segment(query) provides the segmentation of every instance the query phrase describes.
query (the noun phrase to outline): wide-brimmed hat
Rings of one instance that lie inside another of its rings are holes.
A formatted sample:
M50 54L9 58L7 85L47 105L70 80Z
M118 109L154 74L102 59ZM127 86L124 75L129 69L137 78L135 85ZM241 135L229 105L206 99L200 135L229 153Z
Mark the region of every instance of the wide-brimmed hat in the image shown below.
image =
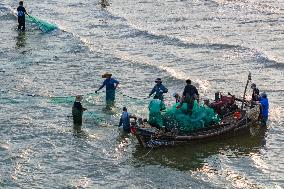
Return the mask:
M158 78L154 81L157 83L162 83L162 82L161 78Z
M76 95L76 101L81 101L83 98L81 95Z
M108 76L112 76L112 74L108 72L104 73L104 75L103 73L102 78L106 78Z

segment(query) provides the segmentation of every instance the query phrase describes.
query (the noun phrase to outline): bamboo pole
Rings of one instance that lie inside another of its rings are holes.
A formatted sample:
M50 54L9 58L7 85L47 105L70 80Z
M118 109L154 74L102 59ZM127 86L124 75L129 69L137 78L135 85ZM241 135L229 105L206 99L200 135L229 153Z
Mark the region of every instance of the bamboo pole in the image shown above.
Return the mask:
M244 105L245 99L245 97L248 85L251 80L251 72L249 72L247 81L244 92L242 102L241 108L242 110Z

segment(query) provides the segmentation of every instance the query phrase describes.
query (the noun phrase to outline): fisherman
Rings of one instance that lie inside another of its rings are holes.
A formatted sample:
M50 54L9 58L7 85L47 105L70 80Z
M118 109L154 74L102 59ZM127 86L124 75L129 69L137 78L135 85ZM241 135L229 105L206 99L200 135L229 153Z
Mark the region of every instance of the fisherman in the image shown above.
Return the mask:
M102 0L100 4L101 4L102 8L106 8L106 6L110 6L110 5L107 0Z
M203 101L205 107L211 108L210 101L208 97L205 97Z
M155 94L154 99L151 100L148 107L149 109L149 118L148 123L152 126L154 126L158 128L163 128L163 123L161 113L161 111L166 109L165 104L160 100L158 95L156 95Z
M82 116L84 111L87 110L87 109L82 106L81 101L83 97L81 95L77 95L75 99L75 101L72 108L72 113L74 126L81 126L82 124Z
M162 82L161 78L157 78L155 81L156 85L153 88L148 97L150 98L151 95L155 93L155 96L159 97L157 98L160 99L162 101L164 100L163 93L167 93L168 91L168 90L162 83Z
M180 104L180 105L176 107L177 109L181 108L184 102L187 103L187 112L190 116L192 114L192 110L194 105L194 100L198 100L199 98L199 94L197 88L191 84L191 80L189 78L187 81L186 79L186 84L187 84L184 89L183 94L183 100Z
M260 115L261 119L261 126L266 126L266 123L268 119L269 109L269 102L267 96L268 95L264 92L262 93L261 94L261 95L259 103L261 107L261 111Z
M173 96L175 99L175 103L177 103L181 102L181 98L179 94L175 92L174 94L173 92Z
M19 5L17 9L18 23L19 23L18 27L18 31L19 30L25 31L25 14L27 14L28 16L28 14L23 6L23 1L21 1L20 0Z
M251 84L251 89L253 90L252 97L252 99L250 100L254 101L258 101L260 99L259 90L256 86L256 84L254 83Z
M137 119L136 116L133 115L127 112L127 108L125 107L123 107L123 111L122 114L120 118L119 127L122 127L124 132L129 133L131 132L130 125L130 118L134 118L135 120Z
M112 74L107 72L108 73L103 74L102 77L102 78L106 78L103 83L99 88L99 89L94 92L96 93L100 90L105 86L106 88L106 107L108 108L112 108L110 107L114 106L115 98L115 91L119 83L118 81L113 78L112 79Z

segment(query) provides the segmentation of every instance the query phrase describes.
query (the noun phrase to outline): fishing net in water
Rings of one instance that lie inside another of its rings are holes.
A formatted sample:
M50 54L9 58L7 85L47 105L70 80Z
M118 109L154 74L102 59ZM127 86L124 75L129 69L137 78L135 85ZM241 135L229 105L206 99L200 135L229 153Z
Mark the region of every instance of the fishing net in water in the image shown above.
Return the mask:
M202 105L200 107L197 102L195 100L194 105L191 116L187 114L187 104L183 103L182 107L178 109L176 109L177 104L174 105L164 113L162 115L163 120L163 124L167 129L178 128L179 132L184 134L192 132L198 129L204 128L209 126L220 122L219 118L212 108L209 108Z
M70 103L74 103L75 99L75 96L67 96L65 97L51 97L49 102L55 104L63 104L67 103L66 104Z
M50 97L49 103L58 104L67 104L74 103L75 100L75 96L53 96L55 97ZM91 100L88 98L91 98L95 96L97 96L97 94L95 93L89 93L85 95L81 95L85 97L84 98L83 100L88 102L89 101Z
M27 21L31 22L32 23L33 23L39 27L39 29L43 31L43 32L47 32L57 29L57 26L54 24L49 23L40 19L34 16L30 15L26 17Z

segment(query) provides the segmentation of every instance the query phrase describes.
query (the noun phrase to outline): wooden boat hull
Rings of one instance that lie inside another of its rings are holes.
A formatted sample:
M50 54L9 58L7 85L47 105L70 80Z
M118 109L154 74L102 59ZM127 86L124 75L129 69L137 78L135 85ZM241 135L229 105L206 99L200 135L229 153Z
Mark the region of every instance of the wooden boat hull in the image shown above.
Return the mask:
M196 131L187 135L179 135L172 132L162 132L162 131L152 127L148 128L138 127L136 128L136 132L133 133L136 137L141 145L144 147L151 147L172 146L180 144L189 143L192 141L207 140L225 136L238 132L242 130L248 129L249 127L257 122L260 111L259 106L254 106L241 111L241 115L240 119L235 119L233 111L231 114L226 116L221 120L221 124L212 126L202 129Z

